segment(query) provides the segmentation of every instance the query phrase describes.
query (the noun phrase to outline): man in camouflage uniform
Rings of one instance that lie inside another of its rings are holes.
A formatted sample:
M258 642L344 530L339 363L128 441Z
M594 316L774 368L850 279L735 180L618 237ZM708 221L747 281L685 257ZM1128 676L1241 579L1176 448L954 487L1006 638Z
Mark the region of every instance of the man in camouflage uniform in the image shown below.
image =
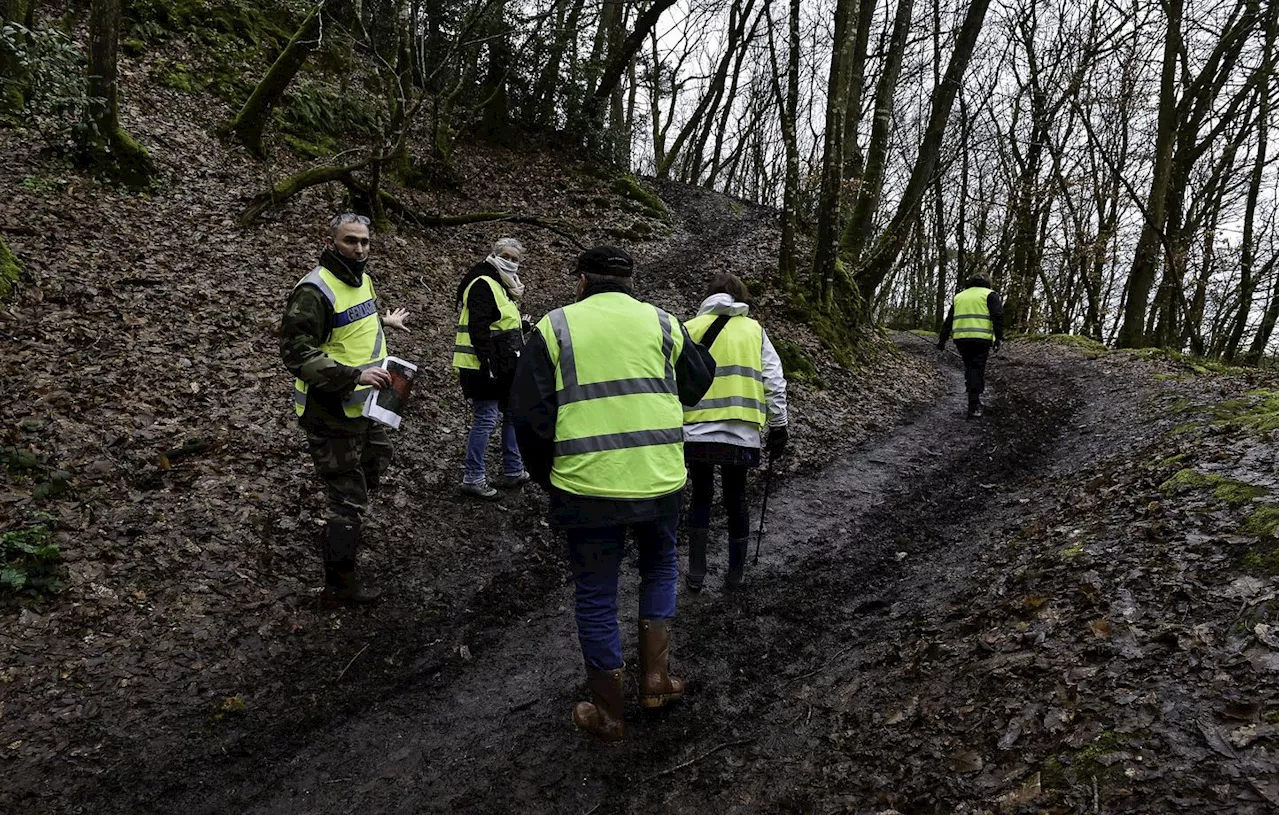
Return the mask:
M390 373L377 366L386 355L383 325L405 329L406 310L400 309L379 316L372 283L365 270L370 248L368 219L346 212L331 220L328 245L321 255L318 266L294 287L282 320L280 350L285 365L295 376L294 403L317 473L325 484L328 503L323 549L325 580L322 602L330 609L343 602L372 603L382 591L360 583L355 576L356 555L361 541L361 523L369 492L375 490L393 455L387 427L359 415L369 389L390 386Z

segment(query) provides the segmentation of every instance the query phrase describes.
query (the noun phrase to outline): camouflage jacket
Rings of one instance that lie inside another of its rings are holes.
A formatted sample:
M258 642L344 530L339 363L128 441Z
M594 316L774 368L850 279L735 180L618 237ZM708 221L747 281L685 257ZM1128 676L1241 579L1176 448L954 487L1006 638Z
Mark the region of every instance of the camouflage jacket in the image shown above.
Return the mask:
M317 288L310 285L300 285L293 289L286 305L280 328L280 352L286 368L309 386L306 412L301 420L304 424L347 425L368 420L346 418L341 405L342 397L355 389L360 375L359 369L341 364L324 353L320 348L331 334L334 315L331 305ZM326 250L318 262L345 282L358 286L360 281L350 282L351 274L332 251Z

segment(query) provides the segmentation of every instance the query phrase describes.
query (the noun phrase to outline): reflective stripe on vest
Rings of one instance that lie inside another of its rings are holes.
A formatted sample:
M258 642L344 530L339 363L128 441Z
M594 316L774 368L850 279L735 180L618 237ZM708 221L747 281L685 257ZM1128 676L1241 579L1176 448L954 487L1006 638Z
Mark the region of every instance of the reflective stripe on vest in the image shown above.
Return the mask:
M684 409L684 423L689 424L704 422L741 421L763 428L767 421L762 359L763 329L758 322L744 315L730 318L709 349L717 364L715 380L705 396L695 407ZM692 319L685 324L691 338L700 341L719 315L707 314Z
M567 492L584 496L630 499L654 498L683 489L686 477L683 456L682 409L677 395L674 362L682 351L683 335L667 313L620 292L605 292L549 313L537 324L556 372L557 411L551 484Z
M521 318L518 308L508 295L505 289L499 282L481 274L464 289L462 301L462 309L455 337L455 343L452 364L455 369L479 370L481 366L469 333L469 311L467 303L472 287L481 280L485 281L491 289L499 311L499 319L489 326L494 335L502 333L521 330Z
M360 287L349 286L323 267L318 266L295 286L310 285L318 289L328 302L333 311L332 331L319 349L338 363L363 370L377 366L386 356L383 328L377 310L376 297L371 280L367 274L363 275ZM360 416L370 386L357 386L355 390L344 396L342 402L344 414L352 418ZM300 379L294 379L294 406L296 415L301 417L306 410L308 385Z
M970 287L958 293L954 298L953 307L952 339L977 339L994 340L994 324L991 318L987 301L988 295L992 293L992 289L983 287Z

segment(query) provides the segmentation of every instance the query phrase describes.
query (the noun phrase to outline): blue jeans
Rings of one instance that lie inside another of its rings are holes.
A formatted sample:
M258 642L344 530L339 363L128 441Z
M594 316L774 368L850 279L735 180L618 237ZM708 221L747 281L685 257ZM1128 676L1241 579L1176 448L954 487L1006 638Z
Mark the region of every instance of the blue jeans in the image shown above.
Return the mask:
M467 445L463 482L467 484L478 484L486 482L485 454L489 439L497 425L501 411L497 400L472 400L473 418ZM507 413L502 418L503 468L505 476L518 476L525 470L517 444L511 413Z
M576 587L576 617L579 641L588 670L605 671L620 668L624 665L618 619L617 591L620 565L623 560L626 525L600 528L568 530L569 555ZM676 531L680 517L674 516L631 526L639 551L639 620L662 620L674 618L676 610L676 584L678 573L676 550Z

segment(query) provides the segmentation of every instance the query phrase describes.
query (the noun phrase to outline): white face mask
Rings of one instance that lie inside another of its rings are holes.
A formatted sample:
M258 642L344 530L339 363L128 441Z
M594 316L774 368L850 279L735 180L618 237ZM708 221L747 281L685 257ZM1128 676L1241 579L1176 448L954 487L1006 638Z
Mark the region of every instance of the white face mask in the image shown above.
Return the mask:
M522 296L524 287L517 273L519 267L518 263L507 258L494 255L490 255L486 260L497 269L504 285L508 290L512 297L517 298Z
M504 272L512 275L517 274L519 263L504 257L491 254L487 259L488 262L501 272Z

